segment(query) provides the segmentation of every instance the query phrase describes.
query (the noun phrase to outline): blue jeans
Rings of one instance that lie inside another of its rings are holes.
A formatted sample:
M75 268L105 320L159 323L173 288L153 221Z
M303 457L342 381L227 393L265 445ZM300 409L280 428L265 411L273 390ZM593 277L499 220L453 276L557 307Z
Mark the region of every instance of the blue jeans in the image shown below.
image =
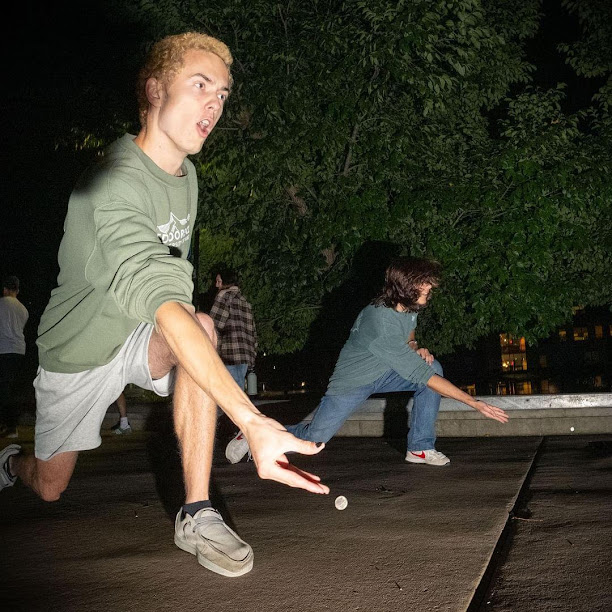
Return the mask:
M414 401L410 416L407 446L408 452L435 449L435 425L440 404L441 396L424 384L417 384L403 378L393 370L390 370L374 382L354 389L342 395L324 395L310 423L301 422L286 428L297 437L305 440L317 442L326 442L332 438L346 420L371 395L377 393L414 391ZM444 375L439 361L434 360L432 367L437 375Z
M248 367L248 364L237 364L233 365L225 365L234 380L235 380L241 390L244 390L245 384L245 379Z

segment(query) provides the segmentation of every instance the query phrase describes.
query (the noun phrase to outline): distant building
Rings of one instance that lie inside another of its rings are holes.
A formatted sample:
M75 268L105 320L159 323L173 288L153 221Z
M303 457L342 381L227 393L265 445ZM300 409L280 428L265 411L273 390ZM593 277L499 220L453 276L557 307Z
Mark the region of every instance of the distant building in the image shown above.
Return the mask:
M457 351L451 356L442 357L446 375L471 395L503 395L571 393L597 391L608 391L612 389L612 314L607 307L595 308L578 308L574 309L573 322L559 328L549 337L532 346L526 343L525 338L506 333L488 337L474 351Z

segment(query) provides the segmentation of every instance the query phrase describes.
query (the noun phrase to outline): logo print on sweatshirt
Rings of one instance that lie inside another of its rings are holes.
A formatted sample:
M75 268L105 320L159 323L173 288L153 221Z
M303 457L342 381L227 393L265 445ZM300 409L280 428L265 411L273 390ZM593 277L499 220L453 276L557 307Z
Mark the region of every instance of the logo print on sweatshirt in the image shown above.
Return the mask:
M168 223L158 226L158 236L163 244L177 247L190 239L190 230L189 226L190 214L184 219L178 219L171 211Z

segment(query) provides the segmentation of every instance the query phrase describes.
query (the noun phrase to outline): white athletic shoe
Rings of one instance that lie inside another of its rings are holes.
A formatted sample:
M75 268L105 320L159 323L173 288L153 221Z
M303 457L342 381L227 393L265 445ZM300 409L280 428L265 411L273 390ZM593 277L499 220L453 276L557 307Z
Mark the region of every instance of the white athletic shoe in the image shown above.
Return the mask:
M405 458L406 462L421 464L426 464L436 466L442 466L450 463L450 459L442 453L433 449L421 451L408 451Z
M227 526L218 512L212 508L205 508L196 512L193 517L179 510L175 523L175 543L179 548L196 556L200 565L216 573L229 577L236 577L248 573L253 567L253 553L252 548Z
M228 461L233 464L240 462L249 451L249 445L244 435L239 431L237 435L226 445L225 455Z
M11 444L0 451L0 490L14 485L17 479L17 476L10 474L8 468L8 463L11 456L19 454L21 451L21 446L15 444Z

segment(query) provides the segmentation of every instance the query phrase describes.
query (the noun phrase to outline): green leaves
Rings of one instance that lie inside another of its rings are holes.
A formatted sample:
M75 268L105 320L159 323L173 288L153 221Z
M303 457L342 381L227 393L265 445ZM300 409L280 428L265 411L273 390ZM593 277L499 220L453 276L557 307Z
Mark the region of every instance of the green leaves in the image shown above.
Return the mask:
M415 0L390 3L385 0L343 2L339 0L275 3L264 0L234 0L210 7L197 0L161 0L156 3L133 0L122 5L154 37L192 28L207 32L227 42L235 57L235 86L223 118L196 161L200 178L201 269L207 275L209 258L223 257L242 271L244 293L254 305L262 351L284 353L303 347L311 325L324 313L325 298L351 275L353 260L363 247L376 242L393 243L401 253L438 257L447 272L443 286L420 320L420 336L438 354L460 345L470 346L482 335L503 330L540 338L571 315L571 305L610 302L610 224L612 195L610 135L610 85L601 89L594 108L571 116L563 112L564 86L545 92L527 86L534 68L524 60L524 44L538 32L540 1ZM610 76L610 57L598 53L609 50L608 23L594 9L603 2L565 2L568 8L579 13L588 35L583 46L564 46L569 62L582 73Z

